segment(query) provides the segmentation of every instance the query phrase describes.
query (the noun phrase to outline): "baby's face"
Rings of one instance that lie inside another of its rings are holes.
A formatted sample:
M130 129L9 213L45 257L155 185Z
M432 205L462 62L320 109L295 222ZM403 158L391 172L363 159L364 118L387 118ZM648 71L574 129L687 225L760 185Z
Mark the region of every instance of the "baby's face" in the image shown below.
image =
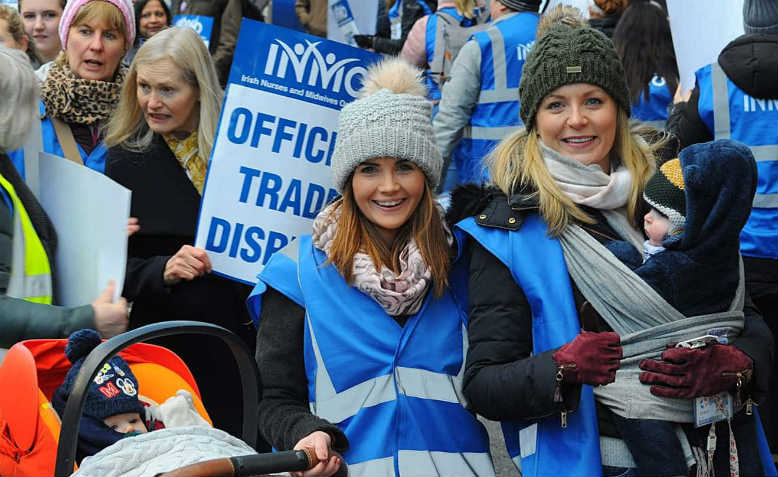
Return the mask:
M663 240L667 235L670 229L671 224L668 218L655 209L652 208L644 217L644 229L650 243L655 246L661 246Z
M122 413L105 418L104 423L113 430L120 433L125 434L133 432L142 433L146 433L147 430L143 421L138 413Z

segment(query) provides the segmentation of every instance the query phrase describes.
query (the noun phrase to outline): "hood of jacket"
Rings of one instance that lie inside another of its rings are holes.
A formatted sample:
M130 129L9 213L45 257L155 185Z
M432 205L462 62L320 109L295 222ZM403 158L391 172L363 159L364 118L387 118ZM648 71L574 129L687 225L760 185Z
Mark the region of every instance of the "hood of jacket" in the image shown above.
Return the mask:
M756 34L745 34L732 41L723 49L718 58L718 62L728 77L741 89L750 96L757 98L778 99L778 35Z
M684 182L686 206L686 221L681 235L664 240L667 249L683 250L695 261L710 262L712 257L719 257L722 264L730 260L736 260L739 249L739 233L749 217L757 183L756 164L750 149L741 143L729 140L719 140L690 146L682 150L679 156Z

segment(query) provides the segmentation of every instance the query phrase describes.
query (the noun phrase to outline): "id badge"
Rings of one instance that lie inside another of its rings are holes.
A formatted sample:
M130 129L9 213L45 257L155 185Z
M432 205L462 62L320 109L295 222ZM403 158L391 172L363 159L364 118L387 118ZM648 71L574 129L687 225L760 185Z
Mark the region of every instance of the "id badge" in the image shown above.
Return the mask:
M715 395L698 397L694 399L694 417L695 427L699 427L731 418L733 413L732 398L729 392L724 391Z
M401 39L402 35L402 30L401 19L398 15L398 17L392 18L391 21L390 32L390 36L392 40L397 40Z

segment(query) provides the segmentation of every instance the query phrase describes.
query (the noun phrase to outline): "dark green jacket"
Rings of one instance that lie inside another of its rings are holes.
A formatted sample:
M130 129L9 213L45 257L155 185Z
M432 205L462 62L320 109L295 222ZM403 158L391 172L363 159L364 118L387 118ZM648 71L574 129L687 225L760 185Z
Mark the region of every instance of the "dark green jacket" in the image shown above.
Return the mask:
M84 328L94 328L94 311L91 305L72 308L38 304L5 295L10 274L13 238L13 216L5 201L0 199L0 348L8 348L20 340L39 338L66 338L74 331ZM8 157L0 151L0 174L12 185L25 208L47 253L52 270L54 270L53 258L55 254L57 241L53 226L40 205L23 181Z

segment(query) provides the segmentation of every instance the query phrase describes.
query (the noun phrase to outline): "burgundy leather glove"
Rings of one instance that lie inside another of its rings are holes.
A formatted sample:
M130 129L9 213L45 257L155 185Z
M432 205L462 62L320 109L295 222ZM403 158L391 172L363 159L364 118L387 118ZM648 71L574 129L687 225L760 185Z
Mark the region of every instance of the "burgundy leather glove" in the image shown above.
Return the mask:
M730 345L710 344L702 348L691 349L674 347L664 351L661 356L661 360L653 359L642 360L638 365L643 371L639 376L641 383L651 385L650 392L656 396L687 399L715 394L735 387L744 384L750 380L753 368L753 362L745 353Z
M562 381L569 383L600 385L608 384L614 381L616 371L619 367L619 361L622 357L622 349L619 335L614 332L604 332L598 333L585 331L575 337L573 341L564 345L552 355L555 362L560 368L562 375Z

